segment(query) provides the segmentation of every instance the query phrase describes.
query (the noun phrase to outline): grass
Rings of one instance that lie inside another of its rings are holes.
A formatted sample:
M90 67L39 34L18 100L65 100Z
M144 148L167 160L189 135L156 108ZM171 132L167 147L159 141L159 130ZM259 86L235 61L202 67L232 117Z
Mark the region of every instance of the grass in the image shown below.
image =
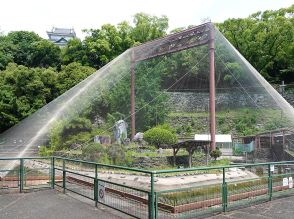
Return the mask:
M264 108L260 109L244 108L239 109L235 109L220 111L216 111L216 123L218 133L222 133L226 134L228 133L233 134L237 136L252 135L262 132L284 127L288 126L287 117L281 118L281 110L275 109L268 109ZM208 112L172 112L168 115L168 119L167 123L174 128L177 132L179 136L184 137L191 137L195 133L207 133L209 130L208 118L209 116ZM190 126L193 128L187 133L187 127Z
M159 201L166 204L174 206L196 202L198 201L221 197L222 189L220 184L216 184L218 185L213 185L200 187L196 188L190 188L185 191L181 191L166 193L161 194ZM257 190L264 187L266 188L268 182L267 178L258 178L253 180L248 181L236 182L228 183L227 188L230 194L236 194L251 191Z

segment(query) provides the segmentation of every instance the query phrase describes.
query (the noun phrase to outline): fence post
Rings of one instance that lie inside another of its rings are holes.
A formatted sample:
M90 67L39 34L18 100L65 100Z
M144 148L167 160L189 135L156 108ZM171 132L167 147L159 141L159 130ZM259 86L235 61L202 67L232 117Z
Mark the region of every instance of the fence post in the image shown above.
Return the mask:
M223 168L223 176L222 191L222 198L223 212L226 212L227 208L227 207L228 202L227 204L228 199L227 201L228 196L227 189L227 185L225 175L225 168Z
M271 169L271 164L268 164L268 189L269 201L273 200L272 199L272 175L271 171L270 167Z
M54 157L51 157L51 188L54 189L55 187L55 161Z
M98 166L99 165L95 164L95 172L94 187L94 193L95 207L99 206L98 205L98 172L97 168L98 170Z
M63 193L65 193L66 187L66 176L65 165L65 161L63 158Z
M23 158L20 158L20 192L22 192L24 187L24 162Z
M155 218L154 215L155 212L154 209L155 211L154 206L154 174L155 173L151 172L151 192L149 193L152 193L148 195L149 202L148 203L149 215L149 219L153 219Z
M159 193L155 192L155 219L158 219L158 194Z

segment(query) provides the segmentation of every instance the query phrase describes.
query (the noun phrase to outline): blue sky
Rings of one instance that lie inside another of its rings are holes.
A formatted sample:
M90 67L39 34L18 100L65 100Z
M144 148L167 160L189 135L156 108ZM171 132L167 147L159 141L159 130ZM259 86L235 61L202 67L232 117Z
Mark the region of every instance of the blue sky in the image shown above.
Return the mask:
M15 30L25 30L34 31L44 38L47 38L46 30L50 30L53 26L58 27L74 27L79 37L83 38L82 29L93 28L98 28L103 24L107 23L116 24L124 20L132 22L132 16L138 12L144 12L155 16L167 15L169 19L170 30L179 27L199 24L203 18L209 18L214 22L221 22L228 18L242 18L258 11L270 10L274 10L294 4L294 0L179 0L181 1L170 0L78 0L1 0L0 15L0 30L5 33Z

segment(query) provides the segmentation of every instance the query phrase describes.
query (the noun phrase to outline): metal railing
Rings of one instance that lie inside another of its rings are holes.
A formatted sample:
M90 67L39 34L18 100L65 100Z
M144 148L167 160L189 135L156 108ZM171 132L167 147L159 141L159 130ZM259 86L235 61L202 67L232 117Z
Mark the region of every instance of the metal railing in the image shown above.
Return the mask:
M38 188L55 188L65 192L71 192L94 201L95 205L102 204L136 218L192 218L214 212L225 212L240 207L253 205L259 202L270 201L274 197L289 195L293 193L294 161L234 165L224 166L152 171L84 161L59 157L39 157L35 158L0 158L0 193L14 189L21 191Z

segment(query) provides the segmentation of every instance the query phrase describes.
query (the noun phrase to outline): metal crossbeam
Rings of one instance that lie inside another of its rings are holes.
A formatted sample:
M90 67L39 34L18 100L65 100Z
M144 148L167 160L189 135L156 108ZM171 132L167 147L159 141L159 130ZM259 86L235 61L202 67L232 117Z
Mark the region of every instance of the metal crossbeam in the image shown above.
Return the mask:
M165 55L184 50L198 46L204 45L209 43L209 39L210 23L204 24L181 32L166 36L166 37L156 40L134 47L135 55L135 62L139 61L146 60L156 57Z

